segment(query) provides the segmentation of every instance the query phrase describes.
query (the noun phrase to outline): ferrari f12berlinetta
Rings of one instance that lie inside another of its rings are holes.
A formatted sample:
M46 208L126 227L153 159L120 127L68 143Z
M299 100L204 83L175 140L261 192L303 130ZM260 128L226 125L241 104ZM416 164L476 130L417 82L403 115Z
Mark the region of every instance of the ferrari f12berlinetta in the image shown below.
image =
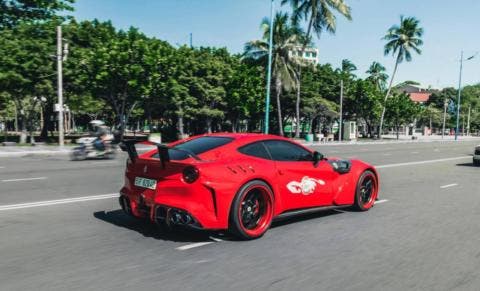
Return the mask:
M136 217L149 219L155 222L172 226L179 225L202 229L217 230L228 230L242 239L253 239L262 236L268 229L274 219L305 212L344 207L353 207L361 211L369 210L373 206L379 190L378 174L373 166L359 160L343 160L336 158L327 158L322 155L286 138L272 135L252 134L217 133L191 137L166 145L156 144L154 149L138 154L135 141L125 141L122 147L129 155L127 162L124 186L120 190L120 205L125 212Z

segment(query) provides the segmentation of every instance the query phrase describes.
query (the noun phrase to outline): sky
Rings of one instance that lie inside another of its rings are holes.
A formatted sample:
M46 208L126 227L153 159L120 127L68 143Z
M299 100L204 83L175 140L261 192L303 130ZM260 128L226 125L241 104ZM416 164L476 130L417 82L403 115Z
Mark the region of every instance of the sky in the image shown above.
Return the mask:
M463 49L466 58L480 51L480 0L459 0L455 1L435 0L344 0L352 9L352 22L337 16L337 30L334 35L326 33L322 34L320 39L314 40L319 50L319 63L329 63L338 68L342 59L350 59L357 67L356 75L364 77L369 66L375 60L386 66L388 75L394 70L394 56L384 56L383 49L385 42L382 38L389 27L400 22L400 15L416 17L424 29L422 55L414 55L412 62L404 62L399 67L395 83L410 80L418 81L425 87L441 88L450 86L458 87L460 54ZM191 32L194 46L204 46L225 47L232 53L242 53L245 42L262 37L259 25L262 18L270 14L270 0L76 0L74 16L80 20L90 20L96 18L102 20L110 20L117 28L126 29L131 26L137 27L147 35L164 40L176 46L188 44ZM475 84L480 82L480 54L473 59L464 63L462 81L462 85ZM275 0L277 10L290 11L288 6L280 6L281 0Z

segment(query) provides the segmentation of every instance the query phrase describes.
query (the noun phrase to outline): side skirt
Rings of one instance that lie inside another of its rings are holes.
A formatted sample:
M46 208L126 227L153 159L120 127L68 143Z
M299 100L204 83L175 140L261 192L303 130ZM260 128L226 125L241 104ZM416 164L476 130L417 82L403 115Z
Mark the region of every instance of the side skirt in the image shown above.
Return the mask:
M274 218L274 221L278 221L286 219L291 217L319 212L323 211L339 209L351 207L353 205L337 205L333 206L324 206L308 208L301 209L289 210L280 214Z

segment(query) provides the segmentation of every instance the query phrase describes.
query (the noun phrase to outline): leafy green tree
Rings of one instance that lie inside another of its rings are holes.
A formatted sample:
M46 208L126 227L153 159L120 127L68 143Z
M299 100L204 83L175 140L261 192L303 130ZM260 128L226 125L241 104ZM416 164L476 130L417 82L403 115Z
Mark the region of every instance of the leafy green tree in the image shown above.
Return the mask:
M312 133L317 123L323 123L327 120L332 120L338 117L339 105L335 102L327 99L325 96L331 94L325 92L328 88L325 82L327 74L322 74L319 72L327 71L329 67L318 66L315 70L310 68L305 70L302 76L302 82L303 86L302 95L302 110L304 119L302 119L303 123L309 122L310 133Z
M246 119L251 121L250 123L258 121L259 114L262 110L262 103L265 84L264 79L260 76L263 70L261 66L249 65L241 61L240 57L234 55L232 63L232 72L228 80L226 87L226 118L230 120L232 133L239 130L239 120Z
M399 140L399 130L401 126L413 122L416 117L418 116L421 111L421 109L419 105L415 103L410 99L409 95L403 93L401 94L395 94L389 99L387 101L386 121L395 128L397 137Z
M289 23L289 18L287 13L278 12L275 16L273 24L272 73L276 96L278 119L277 118L279 135L283 135L283 126L281 100L282 90L289 90L295 87L297 77L295 69L299 64L298 59L293 57L291 53L299 43L299 36L296 29L292 28ZM263 39L251 41L245 45L245 55L250 58L266 63L265 60L268 56L268 39L270 22L268 18L264 18L261 24L263 31Z
M376 124L381 113L381 104L383 92L374 84L369 80L363 80L359 79L354 81L348 91L351 92L347 96L344 102L344 114L347 119L356 120L358 121L363 120L366 125L367 132L372 135L373 128Z
M60 17L56 13L64 11L73 11L73 7L70 5L74 3L74 0L0 0L0 29L7 28L11 28L21 23L21 22L30 21L47 20Z
M20 142L25 144L28 130L31 134L31 142L33 142L33 130L36 123L37 111L37 107L40 97L48 97L53 95L55 90L54 84L55 78L55 73L53 60L50 57L54 51L55 47L53 42L54 38L56 22L48 22L40 24L36 24L22 23L12 28L6 28L0 31L0 90L7 94L14 103L19 122L21 134Z
M447 101L447 103L455 102L457 94L457 89L450 87L442 89L443 90L433 92L427 102L427 105L433 104L438 108L443 108L446 101Z
M408 62L412 60L412 50L418 54L421 54L420 46L424 43L421 38L423 34L423 29L419 25L419 20L413 17L409 17L405 18L401 15L400 20L400 25L393 25L387 32L387 33L383 39L387 41L387 43L384 48L385 55L389 55L391 52L396 58L395 65L385 97L384 101L384 105L381 116L379 130L379 137L381 138L385 113L387 104L387 100L391 92L393 83L397 70L399 64L404 60Z
M474 129L478 129L478 125L480 120L478 120L480 109L480 84L465 86L462 90L462 100L461 111L463 112L466 128L467 133L470 133L472 128L472 123Z
M77 79L77 84L81 84L89 90L89 94L105 101L112 109L115 115L116 124L123 136L126 124L134 108L142 101L146 89L145 87L149 76L145 64L145 58L148 54L147 37L134 28L124 31L121 30L117 32L113 28L110 23L94 23L93 25L98 27L104 35L104 41L99 41L91 43L85 49L80 52L83 59Z
M443 116L443 110L438 108L433 104L430 104L430 105L423 107L420 112L420 123L428 125L429 129L433 129L435 127L440 127L442 126Z

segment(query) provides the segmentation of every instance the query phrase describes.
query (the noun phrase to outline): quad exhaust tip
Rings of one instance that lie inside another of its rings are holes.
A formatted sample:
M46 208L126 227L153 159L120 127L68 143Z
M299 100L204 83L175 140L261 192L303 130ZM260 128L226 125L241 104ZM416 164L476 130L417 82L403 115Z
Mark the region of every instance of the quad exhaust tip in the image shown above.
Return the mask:
M187 212L179 209L168 207L163 206L159 206L156 208L154 220L157 223L164 223L168 226L187 226L197 228L201 228L200 224Z

